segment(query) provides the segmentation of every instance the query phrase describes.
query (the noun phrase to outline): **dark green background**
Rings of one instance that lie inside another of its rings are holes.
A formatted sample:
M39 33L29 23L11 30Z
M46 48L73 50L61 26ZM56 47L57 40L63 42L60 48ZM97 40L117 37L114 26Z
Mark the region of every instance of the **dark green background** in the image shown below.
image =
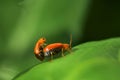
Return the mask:
M45 37L47 39L47 43L60 42L69 43L69 39L71 33L73 37L73 46L77 45L81 43L90 41L106 39L107 38L119 37L120 35L120 31L119 33L120 27L120 1L118 0L58 0L8 0L0 0L0 80L7 80L11 79L19 73L41 62L37 60L34 56L33 51L36 41L41 37Z

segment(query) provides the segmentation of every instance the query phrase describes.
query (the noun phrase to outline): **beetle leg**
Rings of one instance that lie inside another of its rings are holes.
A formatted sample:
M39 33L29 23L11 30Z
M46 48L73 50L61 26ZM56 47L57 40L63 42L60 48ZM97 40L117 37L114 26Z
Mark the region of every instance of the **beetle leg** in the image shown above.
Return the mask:
M69 49L71 48L67 49L67 51L71 53L71 49Z
M42 45L46 46L48 44L45 43Z
M54 53L50 52L51 56L51 61L53 58L53 54Z
M62 56L64 56L63 49L62 47Z
M44 47L48 45L45 43L42 45L41 44L42 49L46 48Z

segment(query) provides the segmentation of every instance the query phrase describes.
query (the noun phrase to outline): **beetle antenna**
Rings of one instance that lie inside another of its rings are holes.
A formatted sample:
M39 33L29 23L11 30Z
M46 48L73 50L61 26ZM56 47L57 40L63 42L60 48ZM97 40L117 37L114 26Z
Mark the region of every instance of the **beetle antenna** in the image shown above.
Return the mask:
M71 50L72 42L72 35L70 35L70 41L69 46L70 44L70 48Z

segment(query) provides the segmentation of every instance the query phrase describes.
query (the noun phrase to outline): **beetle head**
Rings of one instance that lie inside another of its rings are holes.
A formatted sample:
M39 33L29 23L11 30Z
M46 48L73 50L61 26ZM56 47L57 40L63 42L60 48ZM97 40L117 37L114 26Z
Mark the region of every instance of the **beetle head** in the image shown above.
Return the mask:
M39 42L41 43L45 43L46 41L46 39L44 38L40 38Z

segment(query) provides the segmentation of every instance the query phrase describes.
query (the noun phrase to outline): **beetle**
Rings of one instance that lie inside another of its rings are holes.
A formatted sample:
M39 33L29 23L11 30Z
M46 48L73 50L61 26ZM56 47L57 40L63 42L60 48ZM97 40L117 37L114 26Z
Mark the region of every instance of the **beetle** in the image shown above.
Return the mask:
M44 58L43 49L46 44L44 43L46 43L46 39L44 38L40 38L37 42L34 48L34 53L37 59L38 57L39 60L43 60Z
M66 51L72 52L71 51L71 47L72 41L72 37L71 35L70 43L69 44L59 43L55 43L47 45L43 50L44 56L45 57L50 56L52 61L53 55L55 55L61 52L62 54L62 56L64 56L63 52Z

